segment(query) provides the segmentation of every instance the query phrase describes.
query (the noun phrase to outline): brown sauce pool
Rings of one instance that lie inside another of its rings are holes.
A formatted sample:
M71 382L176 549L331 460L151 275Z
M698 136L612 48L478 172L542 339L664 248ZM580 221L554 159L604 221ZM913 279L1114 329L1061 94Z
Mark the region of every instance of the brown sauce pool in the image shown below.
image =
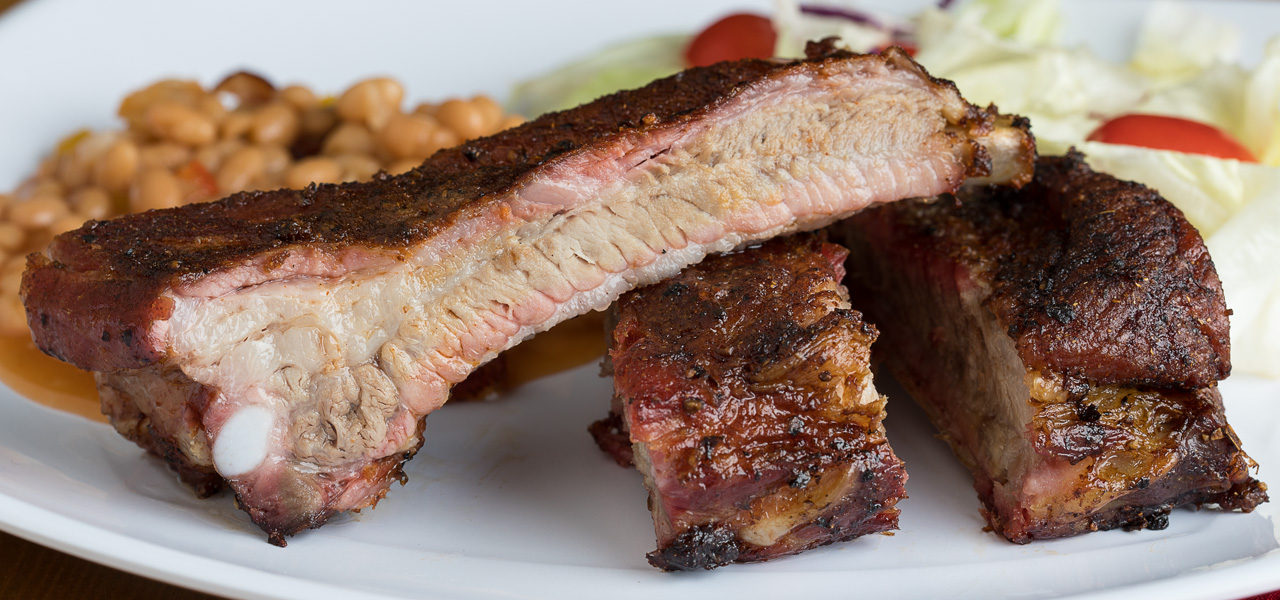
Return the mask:
M107 422L99 407L98 397L92 374L41 353L28 337L1 336L0 341L0 380L21 395L45 406L101 422Z
M92 374L41 353L28 337L0 336L0 380L21 395L42 405L104 423L108 420L101 414L96 388ZM528 340L503 354L499 359L505 361L505 375L494 386L498 391L509 390L529 382L574 368L598 359L605 352L605 336L603 332L603 313L593 312L565 322Z

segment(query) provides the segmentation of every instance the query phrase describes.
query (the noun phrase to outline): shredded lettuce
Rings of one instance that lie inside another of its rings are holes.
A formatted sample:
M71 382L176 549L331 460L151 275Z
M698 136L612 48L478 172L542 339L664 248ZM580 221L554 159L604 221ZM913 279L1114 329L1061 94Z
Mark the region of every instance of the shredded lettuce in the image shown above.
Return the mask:
M1132 107L1130 112L1180 117L1215 125L1223 130L1234 134L1240 130L1243 118L1241 113L1243 98L1241 93L1248 78L1248 73L1242 68L1235 65L1222 65L1218 68L1205 70L1189 80L1161 89L1151 91L1145 100Z
M968 100L980 104L995 103L1003 111L1028 116L1038 140L1047 141L1049 153L1060 152L1071 144L1084 139L1108 115L1119 114L1141 100L1150 89L1144 77L1135 78L1130 70L1098 57L1086 48L1065 48L1054 43L1062 19L1056 2L1049 0L989 0L969 4L955 14L935 9L921 14L917 34L919 50L916 57L934 75L953 80ZM993 13L1010 15L997 22L998 30L986 24Z
M1263 61L1249 76L1244 88L1243 116L1234 132L1241 141L1252 150L1263 164L1280 167L1280 38L1274 38L1268 43Z
M856 52L867 52L893 43L893 32L891 28L874 26L846 19L818 16L803 13L800 0L777 0L772 22L778 35L775 47L775 56L789 58L805 57L804 49L808 41L835 36L840 38L840 44L848 50ZM819 4L856 11L853 4L827 1ZM892 24L894 20L882 15L873 15L881 23Z
M1017 43L1041 46L1057 44L1060 35L1063 21L1059 5L1057 0L975 0L962 6L958 13L962 19L969 15L977 15L983 27L997 36Z
M1175 116L1207 123L1226 131L1251 150L1263 164L1280 167L1280 37L1270 43L1260 64L1250 71L1235 64L1241 39L1235 28L1168 1L1154 3L1146 16L1132 60L1125 66L1101 59L1087 49L1058 46L1053 31L1062 21L1056 0L978 0L953 13L939 10L926 11L919 17L916 35L920 49L916 58L936 75L954 80L970 101L997 104L1004 111L1028 115L1044 153L1057 153L1079 143L1107 118L1133 113Z
M690 40L690 34L648 37L619 43L543 75L522 82L513 87L507 103L508 110L533 118L546 112L571 108L619 90L640 87L656 79L672 75L684 68L683 51Z
M1269 187L1259 191L1249 203L1213 234L1207 237L1206 242L1222 283L1228 306L1234 311L1231 320L1231 357L1234 371L1280 379L1280 277L1276 259L1280 252L1280 178L1276 177L1273 168Z
M1056 38L1051 23L1061 23L1056 2L1044 0L993 0L970 4L955 14L939 10L926 11L919 18L917 59L934 75L953 80L968 100L981 105L994 103L1003 111L1027 116L1044 153L1059 153L1084 138L1101 123L1104 116L1121 113L1142 99L1149 89L1144 78L1135 78L1128 69L1101 59L1085 48L1066 48L1050 43ZM989 12L1008 10L1015 15L1026 14L1028 18L1003 20L999 31L985 25ZM1035 39L1034 44L1018 40Z

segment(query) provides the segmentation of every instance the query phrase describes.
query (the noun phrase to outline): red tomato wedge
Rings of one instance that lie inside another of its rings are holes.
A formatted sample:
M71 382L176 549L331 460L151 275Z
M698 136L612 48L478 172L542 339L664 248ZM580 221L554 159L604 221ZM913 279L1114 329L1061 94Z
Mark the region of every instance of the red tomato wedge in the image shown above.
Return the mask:
M1087 140L1115 144L1183 152L1256 163L1257 159L1250 151L1228 134L1210 125L1182 118L1155 115L1131 114L1118 117L1105 122L1089 135Z
M760 15L748 13L734 13L713 23L696 36L685 50L685 63L691 67L706 66L720 62L750 58L768 58L773 56L777 35L769 19Z

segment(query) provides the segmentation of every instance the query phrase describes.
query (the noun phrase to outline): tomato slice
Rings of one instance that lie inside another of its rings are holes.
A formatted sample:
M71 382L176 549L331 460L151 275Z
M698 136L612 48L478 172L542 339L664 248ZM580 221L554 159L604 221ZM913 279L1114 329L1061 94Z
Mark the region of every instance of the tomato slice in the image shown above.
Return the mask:
M1100 126L1088 136L1087 140L1115 144L1183 152L1256 163L1257 159L1250 151L1228 134L1210 125L1196 121L1175 117L1141 114L1130 114L1111 119Z
M777 35L769 19L761 15L750 13L734 13L713 23L696 36L685 50L685 60L687 65L693 67L706 66L720 62L752 58L768 58L773 56Z

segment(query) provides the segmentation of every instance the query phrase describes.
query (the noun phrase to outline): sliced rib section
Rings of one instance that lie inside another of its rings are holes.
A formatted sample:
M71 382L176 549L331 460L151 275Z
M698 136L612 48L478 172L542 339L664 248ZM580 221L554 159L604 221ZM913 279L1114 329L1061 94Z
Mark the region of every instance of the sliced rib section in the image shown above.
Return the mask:
M1200 236L1177 209L1148 188L1091 171L1079 155L1040 159L1034 183L1020 190L974 190L929 202L915 201L865 212L832 229L853 251L849 263L851 296L883 332L878 355L925 410L971 472L991 528L1018 543L1113 528L1163 528L1173 506L1209 504L1247 511L1266 499L1265 486L1248 475L1252 463L1227 422L1216 382L1229 373L1228 314L1216 273Z
M712 257L664 282L626 294L619 302L609 355L616 387L611 417L592 426L599 445L622 464L633 461L645 477L659 548L647 556L652 564L664 570L709 569L732 562L760 561L896 527L907 474L887 442L883 425L885 398L875 391L869 366L870 346L877 334L848 303L841 281L846 250L807 234L778 239L741 252Z
M411 173L360 183L239 194L220 201L90 223L55 239L46 255L33 256L22 287L34 337L43 351L104 375L108 414L142 414L151 424L130 434L145 447L210 450L164 454L183 471L218 474L229 482L242 505L275 543L338 512L375 503L419 444L423 417L446 401L451 386L505 349L569 317L606 306L630 288L659 281L707 255L786 233L823 226L872 204L953 191L970 176L1022 181L1029 177L1034 148L1022 122L977 109L898 51L860 57L815 45L812 58L794 62L752 60L692 70L439 153ZM169 382L182 388L149 400L132 391Z

